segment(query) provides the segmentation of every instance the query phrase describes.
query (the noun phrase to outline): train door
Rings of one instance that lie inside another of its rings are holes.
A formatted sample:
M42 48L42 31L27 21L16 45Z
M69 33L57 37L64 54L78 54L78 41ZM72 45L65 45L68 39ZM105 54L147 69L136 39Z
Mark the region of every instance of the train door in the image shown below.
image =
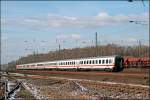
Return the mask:
M124 60L122 57L118 56L116 56L115 59L115 66L114 71L122 71L124 68L123 64Z

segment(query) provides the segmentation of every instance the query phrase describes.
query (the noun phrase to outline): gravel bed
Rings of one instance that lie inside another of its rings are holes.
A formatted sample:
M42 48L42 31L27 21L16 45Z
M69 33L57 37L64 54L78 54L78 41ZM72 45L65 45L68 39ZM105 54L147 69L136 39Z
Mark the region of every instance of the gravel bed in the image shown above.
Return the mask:
M22 80L23 83L30 92L38 99L46 99L50 100L57 99L65 99L63 100L70 99L75 99L77 100L82 99L91 100L106 99L104 100L111 99L149 99L150 93L149 95L150 88L145 87L133 86L127 85L109 84L96 82L84 81L77 81L73 80L49 78L50 79L26 79Z

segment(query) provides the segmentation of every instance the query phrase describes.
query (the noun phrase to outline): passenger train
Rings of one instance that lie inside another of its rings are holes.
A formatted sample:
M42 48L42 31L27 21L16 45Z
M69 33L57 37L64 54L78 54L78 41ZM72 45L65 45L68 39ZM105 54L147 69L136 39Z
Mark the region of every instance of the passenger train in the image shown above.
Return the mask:
M124 60L123 57L117 55L113 56L109 56L95 57L84 58L74 59L61 60L53 61L42 62L34 63L33 63L17 65L16 68L16 69L21 70L26 69L24 70L29 69L35 70L40 69L61 69L65 70L69 69L84 70L99 70L116 71L122 71L124 69L124 65L123 64Z

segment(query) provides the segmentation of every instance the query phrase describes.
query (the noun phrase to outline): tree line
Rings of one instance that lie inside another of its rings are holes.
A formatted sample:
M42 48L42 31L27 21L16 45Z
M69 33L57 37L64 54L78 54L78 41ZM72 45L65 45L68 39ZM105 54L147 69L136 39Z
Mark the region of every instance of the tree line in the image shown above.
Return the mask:
M22 57L15 61L9 62L7 65L9 70L14 69L15 71L15 66L18 64L22 64L31 63L47 61L61 60L66 59L80 58L91 57L104 56L119 55L123 56L140 57L149 56L149 46L142 45L140 46L121 46L114 44L108 44L106 45L96 46L80 48L65 49L53 51L49 51L48 53L42 54L38 54L34 53L26 56L27 57Z

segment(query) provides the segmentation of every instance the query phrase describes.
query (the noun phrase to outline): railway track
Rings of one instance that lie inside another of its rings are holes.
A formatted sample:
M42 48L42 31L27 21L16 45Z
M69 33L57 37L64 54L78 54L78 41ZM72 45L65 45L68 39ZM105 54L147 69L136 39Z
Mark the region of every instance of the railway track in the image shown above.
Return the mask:
M2 74L0 75L1 77L1 84L2 82L1 87L2 91L1 89L2 93L1 94L0 100L12 100L17 99L16 93L17 94L22 90L24 89L22 82L13 77L8 74ZM21 96L20 100L22 98L23 99Z
M77 74L82 75L88 75L86 74L94 75L108 75L123 76L135 76L139 77L142 76L140 77L146 76L144 77L149 76L149 72L120 72L116 73L103 71L90 71L84 72L86 71L82 72L76 72L78 71L75 72L71 71L73 72L67 71L41 71L27 70L22 70L24 71L19 70L15 72L17 72L17 73L32 74L42 74L40 75L44 74L42 75L47 74L56 74L65 75L66 74L79 75Z
M4 76L2 73L1 78L1 82L3 83L2 88L3 86L3 95L1 97L2 100L10 100L15 99L13 98L16 91L20 88L21 84L21 82L20 82L15 79L11 77L6 74Z
M20 70L15 72L27 75L38 75L45 76L62 77L69 78L78 79L82 79L93 80L97 81L112 82L117 82L129 84L135 84L146 85L150 85L149 77L149 73L147 71L146 73L142 72L123 72L115 73L109 72L97 71L81 72L75 72L59 71L33 71L31 70L25 71Z
M32 75L28 75L22 76L22 75L18 78L22 79L23 82L29 90L34 93L34 95L38 96L39 99L45 98L50 99L58 99L62 98L63 99L70 99L74 98L75 99L85 99L89 98L92 100L93 98L98 99L103 99L101 98L108 99L149 99L150 94L149 93L150 89L149 86L142 85L128 84L119 83L113 82L107 82L95 81L83 79L76 79L57 77L48 76Z

